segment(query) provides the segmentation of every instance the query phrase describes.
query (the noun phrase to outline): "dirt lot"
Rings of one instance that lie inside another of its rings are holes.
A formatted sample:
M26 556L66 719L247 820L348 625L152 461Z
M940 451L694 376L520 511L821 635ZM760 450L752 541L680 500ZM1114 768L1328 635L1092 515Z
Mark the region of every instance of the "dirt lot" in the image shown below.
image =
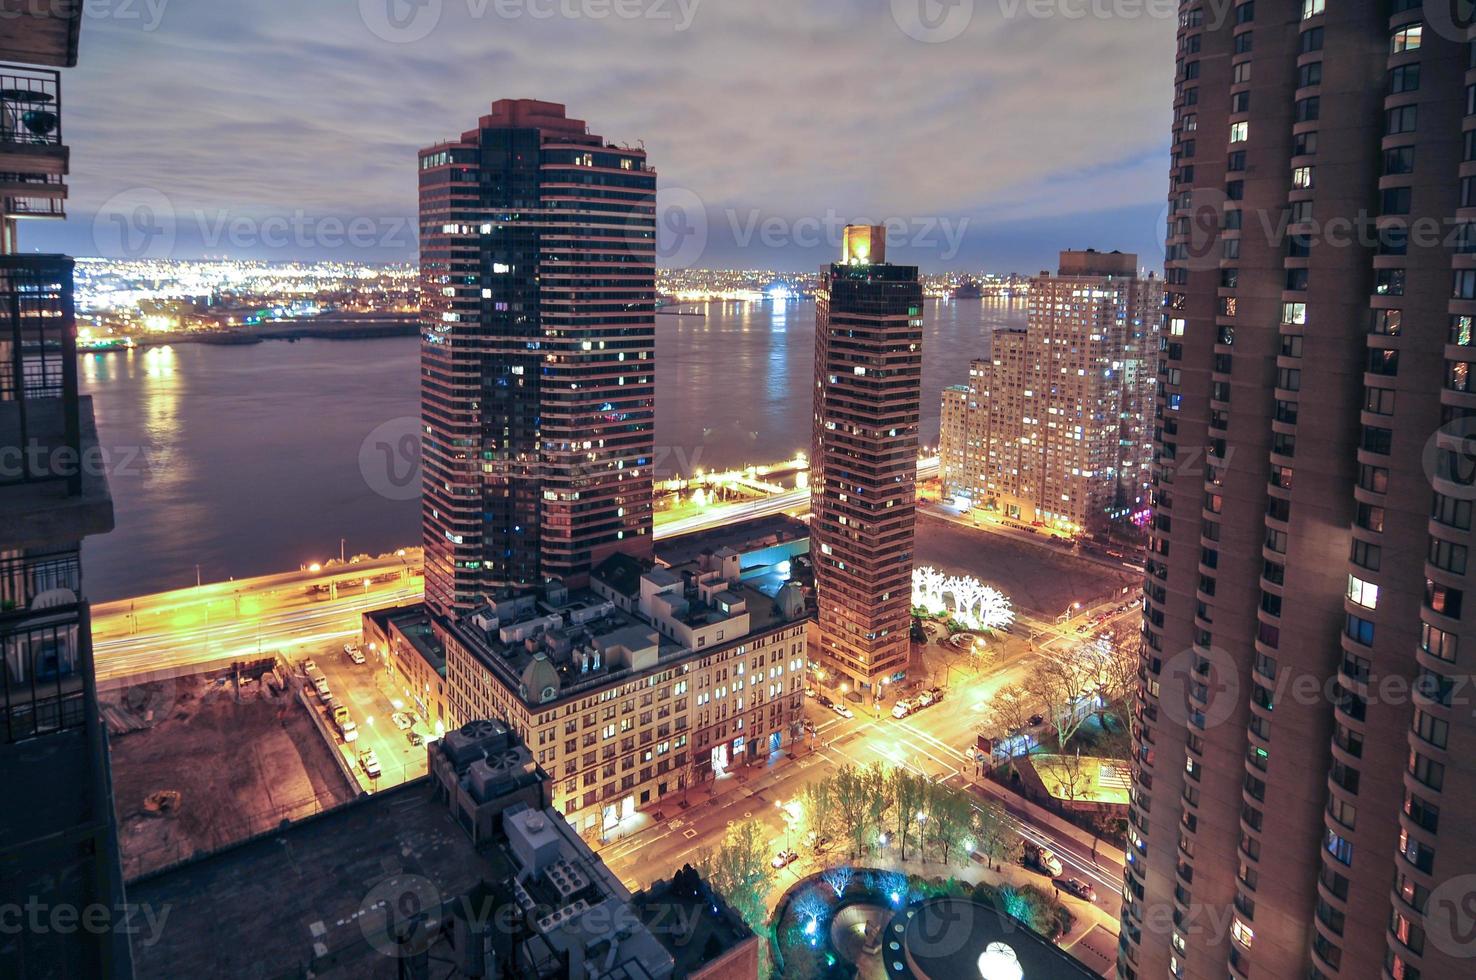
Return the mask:
M210 851L269 829L284 820L300 819L351 799L354 793L301 704L288 693L274 694L260 683L244 684L238 700L230 680L200 678L155 683L103 698L110 727L111 757L124 873L126 880L191 856L196 850ZM162 792L171 794L162 801L164 813L151 813L150 796Z
M915 561L919 566L931 565L949 574L969 574L1009 595L1017 608L1050 620L1076 600L1086 604L1120 595L1121 586L1141 583L1141 575L1113 571L1101 565L1033 542L1027 543L996 533L974 529L920 512L916 529Z

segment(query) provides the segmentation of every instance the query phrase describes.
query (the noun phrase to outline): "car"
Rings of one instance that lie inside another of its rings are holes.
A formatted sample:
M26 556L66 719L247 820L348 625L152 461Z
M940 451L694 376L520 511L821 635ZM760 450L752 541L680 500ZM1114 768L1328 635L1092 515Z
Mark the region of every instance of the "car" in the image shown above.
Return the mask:
M813 699L817 697L816 691L812 688L806 687L804 691L804 695L809 698Z
M831 706L836 713L847 719L854 719L854 712L848 707L843 704L836 703Z
M316 669L316 664L314 658L307 658L302 661L301 666L305 673L312 670Z
M406 732L406 736L407 740L412 747L419 747L424 745L424 737L417 732L411 730Z
M372 748L363 750L359 756L359 763L365 774L372 779L377 779L383 774L375 752Z
M823 694L817 694L814 698L818 704L824 707L833 707L833 703L830 698Z
M1074 877L1054 879L1053 883L1057 889L1068 893L1087 902L1093 902L1095 898L1095 889L1091 884Z
M343 646L343 652L346 654L351 656L358 648L356 644L350 643L345 643Z
M1024 865L1054 878L1059 877L1064 869L1060 860L1050 849L1041 847L1027 842L1024 853Z
M354 647L348 654L349 659L356 665L362 665L366 663L366 658L361 649Z
M806 838L806 845L813 851L817 853L824 852L828 847L830 843L830 837L822 835L817 837L812 831Z
M396 728L402 731L407 731L413 727L411 720L408 716L400 712L394 712L391 717Z
M1044 717L1040 714L1035 714L1029 717L1029 726L1038 726L1044 723Z
M771 866L776 869L783 869L798 859L798 854L792 850L788 849L779 852L771 861Z

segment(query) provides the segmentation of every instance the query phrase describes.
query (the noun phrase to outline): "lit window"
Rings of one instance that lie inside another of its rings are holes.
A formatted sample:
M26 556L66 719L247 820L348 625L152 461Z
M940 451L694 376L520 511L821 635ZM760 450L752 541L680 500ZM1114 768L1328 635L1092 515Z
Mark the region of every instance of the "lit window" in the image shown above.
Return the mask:
M1354 602L1368 609L1373 609L1377 607L1379 588L1376 584L1362 580L1350 574L1348 584L1347 597Z
M1245 142L1248 138L1248 122L1242 121L1231 124L1230 143L1236 143Z

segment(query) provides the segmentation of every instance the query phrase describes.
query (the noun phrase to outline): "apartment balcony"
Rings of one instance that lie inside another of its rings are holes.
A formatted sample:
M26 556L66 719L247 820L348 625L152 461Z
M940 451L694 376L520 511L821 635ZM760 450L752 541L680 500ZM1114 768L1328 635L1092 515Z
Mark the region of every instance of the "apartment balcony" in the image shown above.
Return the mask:
M77 65L78 43L84 0L49 0L43 3L32 0L0 0L0 21L6 28L0 32L0 61L11 61L55 67L71 67Z
M69 150L62 138L61 92L59 72L0 64L0 199L5 219L64 217L67 192L65 177L69 170Z
M86 608L80 597L80 567L75 549L0 558L0 675L0 744L9 744L38 736L85 727L88 713L88 676L91 669L89 652L84 649L90 631Z
M73 294L73 262L69 257L52 255L0 255L0 552L73 545L86 535L107 532L113 525L112 506L89 401L78 397Z

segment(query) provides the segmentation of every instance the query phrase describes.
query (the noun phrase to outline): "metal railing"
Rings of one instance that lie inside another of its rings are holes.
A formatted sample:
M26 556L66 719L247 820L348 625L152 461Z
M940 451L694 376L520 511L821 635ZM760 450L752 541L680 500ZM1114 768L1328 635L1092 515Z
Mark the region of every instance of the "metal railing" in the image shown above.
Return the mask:
M72 258L54 255L0 255L0 449L11 450L12 463L0 469L0 486L68 479L73 493L80 491L80 467L58 465L63 459L80 460L81 448Z
M62 147L60 71L25 67L6 64L0 66L0 144Z

